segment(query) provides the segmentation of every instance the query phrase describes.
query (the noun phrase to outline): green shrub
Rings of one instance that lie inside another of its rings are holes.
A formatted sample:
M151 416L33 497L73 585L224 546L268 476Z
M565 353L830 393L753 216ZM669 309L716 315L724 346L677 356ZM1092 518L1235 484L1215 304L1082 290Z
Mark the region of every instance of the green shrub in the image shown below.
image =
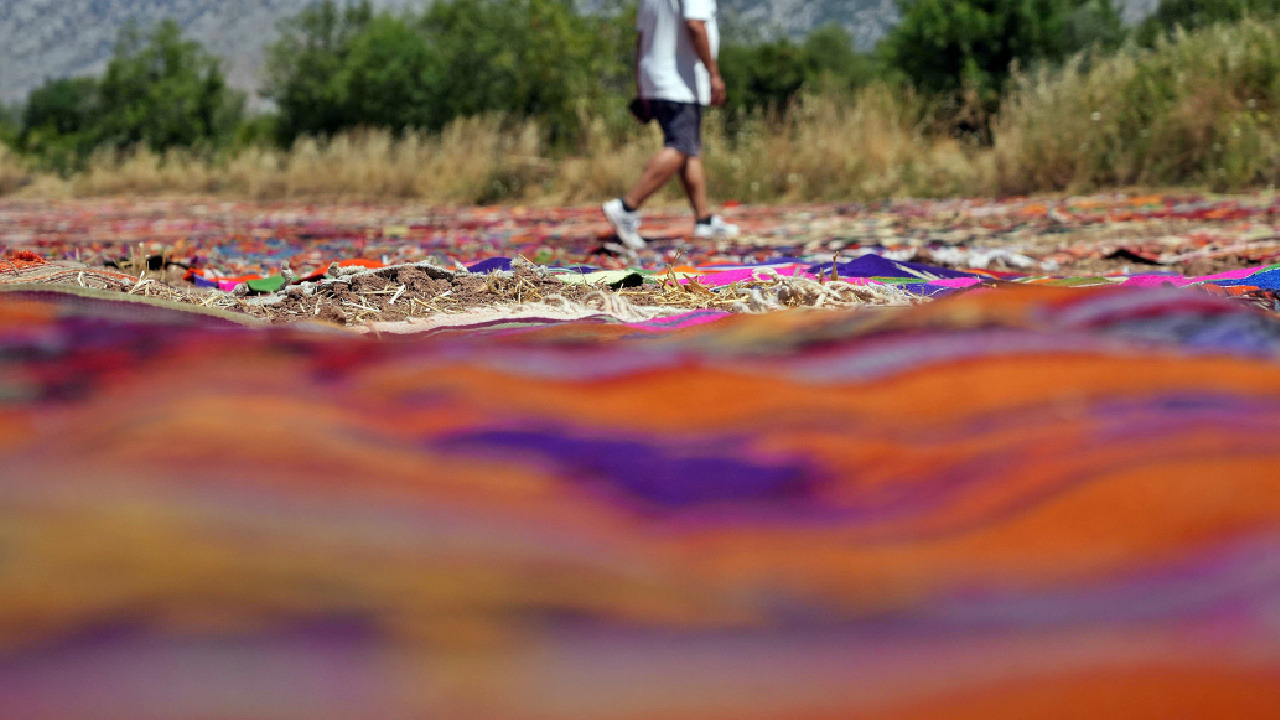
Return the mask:
M904 74L919 90L931 94L955 94L967 89L978 93L984 103L994 106L1015 63L1025 67L1043 63L1055 63L1080 50L1096 44L1115 46L1122 35L1119 17L1109 0L899 0L904 17L884 41L882 50L889 65Z

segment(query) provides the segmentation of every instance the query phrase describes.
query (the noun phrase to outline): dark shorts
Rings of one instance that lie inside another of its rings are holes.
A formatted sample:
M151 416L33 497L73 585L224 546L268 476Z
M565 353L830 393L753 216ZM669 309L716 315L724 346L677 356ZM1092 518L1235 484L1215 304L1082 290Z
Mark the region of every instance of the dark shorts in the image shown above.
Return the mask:
M647 100L650 117L657 121L663 132L665 147L673 148L690 157L700 156L701 147L701 131L703 108L700 104L677 102L662 100Z

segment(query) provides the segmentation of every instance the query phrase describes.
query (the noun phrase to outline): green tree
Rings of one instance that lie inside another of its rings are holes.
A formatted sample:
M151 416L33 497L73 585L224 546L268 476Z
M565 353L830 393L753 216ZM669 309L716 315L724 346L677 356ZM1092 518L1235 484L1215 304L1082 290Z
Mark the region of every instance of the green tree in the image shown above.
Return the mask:
M16 146L18 142L18 137L21 131L21 117L22 113L21 108L0 104L0 143L11 146Z
M434 108L431 90L440 74L438 58L433 55L421 34L403 20L390 16L374 17L351 41L343 63L333 81L346 123L390 128L396 131L430 125Z
M720 62L729 99L727 110L732 115L759 110L784 110L806 83L808 66L806 54L803 48L786 39L751 45L727 44L722 48Z
M848 32L837 24L828 24L812 31L799 45L786 38L768 41L752 40L726 43L721 52L721 65L729 97L726 126L731 135L738 130L744 117L752 112L784 112L804 89L829 93L848 93L868 82L879 74L874 61L868 55L857 51Z
M1162 0L1155 12L1141 23L1137 31L1138 42L1147 46L1153 45L1157 39L1170 33L1179 27L1188 31L1222 22L1237 22L1247 15L1252 17L1268 19L1280 16L1280 0Z
M526 31L516 13L507 11L513 3L506 0L453 0L432 4L420 22L438 58L442 72L432 90L434 99L438 101L433 126L440 127L455 117L511 109L522 103L520 81L522 71L521 40Z
M604 96L603 73L607 65L601 57L606 48L595 32L596 23L576 11L574 0L516 0L502 10L507 17L527 18L525 31L513 33L519 59L512 110L519 115L541 117L548 120L553 140L575 137L581 121L579 109L596 104Z
M51 79L31 92L22 114L22 137L26 138L34 133L43 131L48 133L66 135L82 133L92 130L98 114L100 102L98 80L89 77Z
M22 151L42 158L47 166L66 172L91 152L97 144L99 136L98 120L101 106L99 84L95 77L50 79L31 93L21 115L20 128L15 138L15 144Z
M1113 44L1122 37L1119 17L1109 0L900 0L903 21L888 35L881 48L889 65L928 93L953 94L968 89L976 91L985 103L996 101L1015 61L1025 66L1041 62L1059 62L1070 54L1097 43Z
M171 147L218 146L232 139L243 114L243 96L227 87L218 59L206 52L198 43L184 39L181 29L173 20L165 20L145 32L134 26L124 28L100 84L100 109L99 130L101 143L122 148L142 143L159 152Z
M829 23L812 30L803 42L804 62L807 82L818 90L829 91L849 90L865 85L879 74L874 59L866 53L860 53L855 49L852 37L844 27L836 23Z
M369 26L375 16L371 4L367 1L340 7L332 0L325 0L307 7L296 16L282 21L279 26L279 39L267 47L263 96L275 102L278 113L277 134L286 144L302 134L326 135L358 123L350 114L340 77L348 57L353 40Z
M629 49L622 50L620 25L631 11L625 6L611 14L589 16L578 13L572 0L444 0L431 4L419 18L374 13L367 2L343 7L327 0L281 25L281 38L268 49L266 96L277 102L281 140L287 143L302 134L327 135L359 125L438 130L457 117L491 113L543 118L553 141L570 141L581 134L581 105L622 105L613 94L624 83Z
M442 71L435 89L438 126L456 117L489 112L506 112L518 117L540 117L547 120L553 139L572 139L580 129L580 106L603 104L610 91L630 82L622 80L629 72L634 33L627 33L626 46L619 25L628 21L634 28L634 10L626 6L612 16L586 16L578 13L572 0L456 0L433 3L421 21L432 47L437 51Z

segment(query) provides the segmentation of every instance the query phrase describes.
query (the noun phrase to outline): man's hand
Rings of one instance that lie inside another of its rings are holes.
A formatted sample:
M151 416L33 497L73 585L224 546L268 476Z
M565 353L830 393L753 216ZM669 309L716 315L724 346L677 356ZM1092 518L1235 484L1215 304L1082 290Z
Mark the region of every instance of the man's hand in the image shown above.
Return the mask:
M719 73L711 75L710 86L711 94L710 101L712 106L723 106L727 100L727 89L722 77Z

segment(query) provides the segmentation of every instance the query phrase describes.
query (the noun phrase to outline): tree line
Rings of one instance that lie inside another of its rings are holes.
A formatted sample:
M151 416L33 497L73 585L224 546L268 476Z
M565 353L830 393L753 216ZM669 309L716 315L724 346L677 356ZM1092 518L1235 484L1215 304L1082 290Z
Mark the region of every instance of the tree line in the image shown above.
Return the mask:
M627 125L626 105L633 91L635 2L624 2L592 15L579 12L574 0L439 0L418 11L375 11L369 2L320 1L281 23L277 39L267 48L262 93L272 110L248 115L245 95L228 86L219 61L172 22L125 27L102 76L49 79L18 108L0 108L0 140L54 169L73 170L97 149L146 146L158 152L177 147L215 151L255 142L288 145L303 136L323 137L360 127L437 131L459 117L496 113L513 118L540 117L552 143L570 149L583 138L588 123L600 121L622 133ZM1280 0L1166 0L1138 27L1125 27L1111 0L900 0L902 20L872 51L859 51L843 27L828 24L797 40L727 26L721 56L730 102L725 111L726 127L751 114L782 112L803 92L848 93L874 80L909 87L945 108L967 103L987 113L997 108L1013 68L1057 63L1087 48L1113 49L1125 43L1153 45L1172 32L1252 17L1273 18L1280 15Z

